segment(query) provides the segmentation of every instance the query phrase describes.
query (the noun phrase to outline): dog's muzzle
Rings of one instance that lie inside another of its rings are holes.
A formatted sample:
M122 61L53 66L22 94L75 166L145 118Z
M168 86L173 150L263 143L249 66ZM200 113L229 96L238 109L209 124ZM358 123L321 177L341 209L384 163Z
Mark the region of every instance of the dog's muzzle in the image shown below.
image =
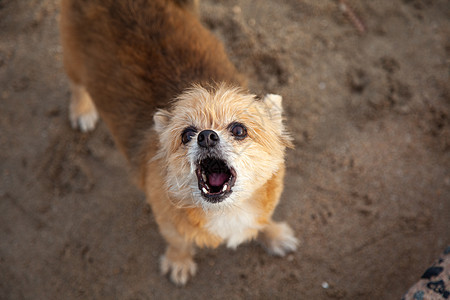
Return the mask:
M208 158L199 161L197 164L196 174L198 179L198 187L204 199L209 202L213 203L217 203L221 202L229 196L232 192L232 188L236 181L236 172L233 168L228 166L224 160L217 158L208 157Z

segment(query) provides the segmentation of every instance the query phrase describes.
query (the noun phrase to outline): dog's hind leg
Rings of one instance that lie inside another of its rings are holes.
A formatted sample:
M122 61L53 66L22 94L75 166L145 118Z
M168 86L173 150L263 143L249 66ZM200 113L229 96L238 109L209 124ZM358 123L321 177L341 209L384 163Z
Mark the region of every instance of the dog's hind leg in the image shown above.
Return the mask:
M89 94L84 86L71 82L70 84L71 92L72 92L69 110L69 116L72 128L81 130L82 132L86 132L90 131L94 129L98 118L98 114L94 104Z
M174 0L175 3L181 7L185 7L191 10L192 12L197 13L198 13L199 9L199 1L201 0Z

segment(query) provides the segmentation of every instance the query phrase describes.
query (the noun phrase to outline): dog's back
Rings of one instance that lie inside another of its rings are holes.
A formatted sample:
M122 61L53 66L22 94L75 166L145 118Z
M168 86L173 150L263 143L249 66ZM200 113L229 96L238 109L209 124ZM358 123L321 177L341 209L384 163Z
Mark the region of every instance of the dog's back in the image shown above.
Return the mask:
M63 0L62 5L60 22L64 52L64 65L69 76L74 83L84 86L92 98L98 111L112 132L119 147L129 159L134 155L140 139L140 134L152 126L152 117L155 109L167 106L172 99L194 83L205 83L224 82L244 86L242 78L228 59L221 43L201 25L192 9L193 3L188 0L125 0L121 1L109 0Z

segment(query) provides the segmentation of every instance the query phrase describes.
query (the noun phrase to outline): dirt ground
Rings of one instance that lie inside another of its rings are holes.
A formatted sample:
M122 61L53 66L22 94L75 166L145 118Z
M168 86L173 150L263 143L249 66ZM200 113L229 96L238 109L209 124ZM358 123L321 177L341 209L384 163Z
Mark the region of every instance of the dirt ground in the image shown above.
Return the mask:
M62 55L57 27L58 0L0 0L0 299L399 299L450 242L450 2L446 0L348 1L367 28L362 35L333 0L256 0L202 1L201 20L225 43L232 60L248 78L254 93L272 92L283 95L288 125L295 139L295 150L288 151L286 185L282 201L275 214L277 220L287 220L302 243L297 252L284 258L270 257L256 242L243 245L235 251L224 248L199 250L197 257L200 272L185 288L177 288L159 274L158 259L166 247L143 195L131 182L124 160L116 149L104 123L90 134L71 131L67 115L69 92L61 61Z

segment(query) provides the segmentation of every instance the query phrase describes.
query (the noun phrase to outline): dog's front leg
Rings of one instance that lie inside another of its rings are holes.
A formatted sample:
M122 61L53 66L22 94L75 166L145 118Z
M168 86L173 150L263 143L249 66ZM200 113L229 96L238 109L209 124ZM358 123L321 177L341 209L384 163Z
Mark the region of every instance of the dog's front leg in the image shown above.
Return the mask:
M276 222L272 221L264 227L261 231L260 241L261 241L263 245L270 254L278 256L284 256L288 253L296 250L298 245L298 241L294 235L293 230L289 226L289 225L283 222Z
M170 280L177 285L185 285L189 278L190 277L195 275L197 268L197 266L193 259L195 252L194 246L182 236L178 232L172 224L160 224L160 231L168 243L167 249L165 253L161 258L161 271L164 275L170 272Z
M167 249L160 262L161 272L165 275L169 273L171 281L177 285L181 286L186 284L189 278L195 275L197 267L193 259L195 249L192 241L188 239L181 233L177 229L176 222L184 219L182 216L178 215L179 211L173 206L171 201L168 197L163 180L164 176L159 173L161 168L156 161L152 161L148 166L145 182L145 188L148 202L151 206L161 234L164 238L168 245Z

